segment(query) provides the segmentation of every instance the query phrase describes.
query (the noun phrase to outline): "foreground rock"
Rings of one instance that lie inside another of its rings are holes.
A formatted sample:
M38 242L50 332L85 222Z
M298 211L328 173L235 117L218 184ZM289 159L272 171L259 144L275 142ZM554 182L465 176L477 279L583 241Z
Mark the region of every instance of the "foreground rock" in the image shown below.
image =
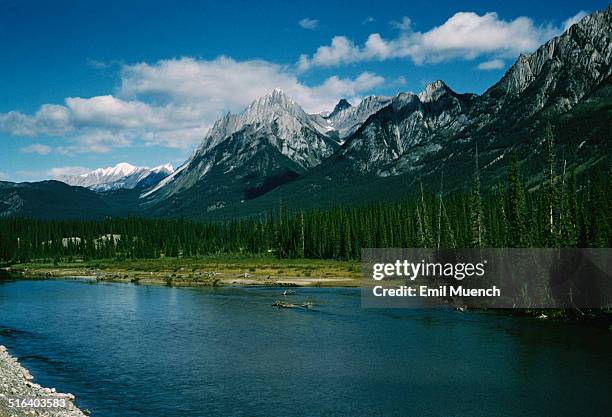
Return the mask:
M54 388L44 388L33 382L29 371L21 366L18 361L9 355L5 347L0 344L0 417L44 416L53 417L86 417L73 403L75 397L71 394L57 393Z

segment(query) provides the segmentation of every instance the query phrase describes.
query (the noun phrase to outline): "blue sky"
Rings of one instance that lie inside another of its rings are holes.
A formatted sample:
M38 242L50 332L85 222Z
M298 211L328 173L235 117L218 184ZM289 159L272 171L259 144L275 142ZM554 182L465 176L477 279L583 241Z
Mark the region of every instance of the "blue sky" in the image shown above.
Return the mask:
M529 52L586 13L607 7L607 1L556 1L554 6L535 1L445 1L441 2L413 1L322 2L308 1L274 2L262 1L184 2L130 1L0 1L0 83L0 180L30 181L112 165L124 161L141 166L154 166L171 161L175 166L185 160L213 122L226 111L237 111L275 87L280 87L311 112L328 110L343 96L355 103L369 94L393 95L399 91L421 91L426 83L442 78L455 91L481 93L498 80L520 52Z

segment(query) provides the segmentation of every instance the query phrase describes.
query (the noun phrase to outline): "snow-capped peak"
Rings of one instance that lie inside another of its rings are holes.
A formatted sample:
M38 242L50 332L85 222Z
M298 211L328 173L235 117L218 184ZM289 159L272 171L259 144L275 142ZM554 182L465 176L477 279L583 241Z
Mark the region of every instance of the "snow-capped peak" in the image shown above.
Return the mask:
M147 167L137 167L125 162L121 162L114 166L95 169L88 173L77 175L64 175L55 177L55 179L66 183L70 185L86 187L96 191L105 191L125 188L130 189L138 187L147 187L155 184L173 172L173 168L171 164L166 164L150 169Z
M160 165L155 167L151 169L151 172L160 173L158 172L163 172L168 174L172 174L174 172L174 168L172 164L171 163L167 163L167 164Z
M96 169L89 173L81 174L80 177L85 177L93 175L100 177L119 176L125 176L131 174L139 168L125 162L121 162L114 166L105 168L100 168Z

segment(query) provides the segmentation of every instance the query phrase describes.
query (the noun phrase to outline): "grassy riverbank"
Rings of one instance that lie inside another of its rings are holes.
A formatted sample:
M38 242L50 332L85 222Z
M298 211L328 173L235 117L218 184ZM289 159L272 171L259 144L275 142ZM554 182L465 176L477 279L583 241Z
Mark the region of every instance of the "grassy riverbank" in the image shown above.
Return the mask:
M354 287L360 285L360 262L351 261L316 260L308 259L280 259L264 256L220 255L216 256L189 258L168 258L129 260L88 260L77 259L70 262L37 261L9 265L10 272L18 276L28 278L79 277L89 277L104 281L132 282L143 284L159 284L177 286L268 285L291 286L345 286Z

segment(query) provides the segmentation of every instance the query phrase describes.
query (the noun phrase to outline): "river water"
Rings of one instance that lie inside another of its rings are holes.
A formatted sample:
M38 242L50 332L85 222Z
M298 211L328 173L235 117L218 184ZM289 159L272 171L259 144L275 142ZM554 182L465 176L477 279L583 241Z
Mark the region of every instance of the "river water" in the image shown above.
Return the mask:
M292 302L310 301L315 304L312 310L272 308L271 303L283 297L279 288L218 288L192 289L91 282L86 280L21 280L0 282L0 342L30 370L37 383L76 395L79 407L90 410L92 416L266 416L540 416L609 415L612 368L612 335L601 330L530 319L519 319L491 313L445 310L370 310L361 308L359 289L307 288L285 299Z

